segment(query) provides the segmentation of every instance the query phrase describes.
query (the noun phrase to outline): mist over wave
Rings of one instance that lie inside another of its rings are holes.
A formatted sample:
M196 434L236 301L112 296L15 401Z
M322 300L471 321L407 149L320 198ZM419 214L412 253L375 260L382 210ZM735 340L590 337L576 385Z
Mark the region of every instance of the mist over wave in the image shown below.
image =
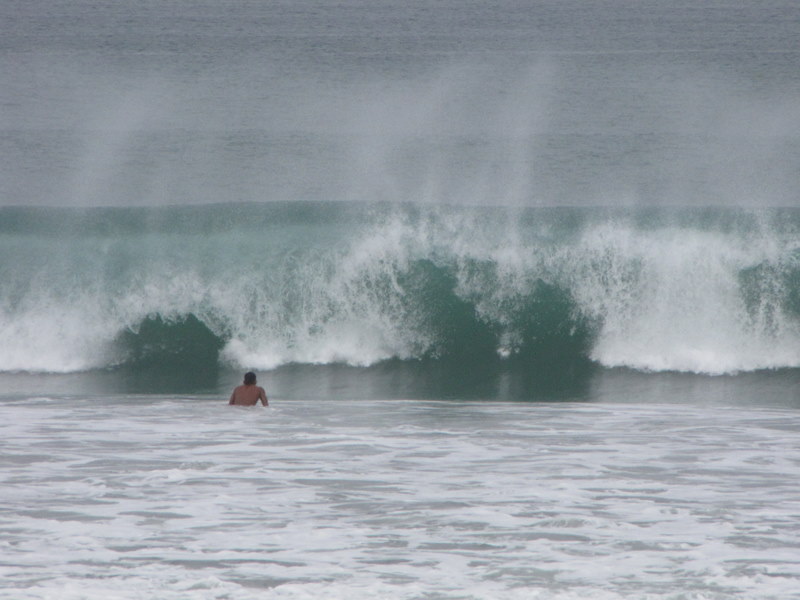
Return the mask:
M88 0L54 3L40 1L0 5L0 34L7 52L0 54L0 131L0 152L6 168L0 183L0 205L136 206L193 203L330 200L533 206L611 204L765 206L797 206L800 124L796 31L799 10L784 3L675 9L647 0L632 11L626 2L592 3L570 0L557 3L405 2L289 3L177 3L167 15L159 3L116 4L101 12Z
M602 366L715 374L800 366L800 213L794 210L751 211L724 209L520 209L432 207L341 203L286 203L278 204L126 209L2 209L0 236L0 371L66 372L117 366L170 365L180 367L218 364L267 369L290 363L370 365L391 359L483 365L506 362L534 366L562 361L593 361Z

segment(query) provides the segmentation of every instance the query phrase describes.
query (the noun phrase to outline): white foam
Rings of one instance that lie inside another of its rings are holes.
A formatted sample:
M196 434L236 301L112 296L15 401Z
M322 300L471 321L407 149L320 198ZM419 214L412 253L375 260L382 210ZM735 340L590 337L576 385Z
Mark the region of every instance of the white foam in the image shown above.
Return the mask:
M745 240L738 235L680 229L640 232L623 225L605 226L589 229L575 249L574 265L579 267L571 277L572 289L582 310L598 319L602 324L592 357L606 366L625 366L654 371L674 370L716 374L800 365L800 323L781 306L787 290L769 290L761 299L758 313L747 308L739 275L744 270L764 263L780 269L791 248L774 248L774 237Z
M57 406L16 403L1 408L0 433L4 441L0 529L3 559L0 595L21 599L70 598L170 599L253 598L436 598L654 599L725 597L764 599L791 597L798 585L796 515L800 508L795 487L800 459L793 432L800 426L795 411L655 406L357 402L275 402L279 410L236 411L217 398L115 403L112 411L93 401L60 400Z

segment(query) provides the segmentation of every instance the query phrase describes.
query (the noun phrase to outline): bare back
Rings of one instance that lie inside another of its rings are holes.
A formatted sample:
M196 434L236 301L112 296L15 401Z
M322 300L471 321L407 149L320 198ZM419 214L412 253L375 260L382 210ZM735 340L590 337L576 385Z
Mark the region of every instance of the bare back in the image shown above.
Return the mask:
M255 406L260 399L264 406L268 406L268 399L263 388L254 384L243 384L235 388L232 393L229 402L230 405L248 406Z

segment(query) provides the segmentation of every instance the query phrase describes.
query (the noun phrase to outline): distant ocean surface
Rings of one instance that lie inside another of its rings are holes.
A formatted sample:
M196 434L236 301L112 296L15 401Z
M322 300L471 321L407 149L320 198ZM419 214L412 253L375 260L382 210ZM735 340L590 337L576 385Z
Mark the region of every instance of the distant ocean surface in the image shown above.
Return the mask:
M535 1L135 2L7 0L0 9L0 597L12 599L356 599L729 600L799 598L800 484L800 6L792 2ZM272 400L267 410L225 407L231 388L252 368Z

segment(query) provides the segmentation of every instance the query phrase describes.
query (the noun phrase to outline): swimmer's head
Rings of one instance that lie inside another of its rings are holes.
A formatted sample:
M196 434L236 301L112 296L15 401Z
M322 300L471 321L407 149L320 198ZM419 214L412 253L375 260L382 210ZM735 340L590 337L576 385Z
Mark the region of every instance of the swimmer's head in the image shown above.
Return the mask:
M256 382L256 374L253 372L247 372L244 376L244 384L249 385L255 384Z

